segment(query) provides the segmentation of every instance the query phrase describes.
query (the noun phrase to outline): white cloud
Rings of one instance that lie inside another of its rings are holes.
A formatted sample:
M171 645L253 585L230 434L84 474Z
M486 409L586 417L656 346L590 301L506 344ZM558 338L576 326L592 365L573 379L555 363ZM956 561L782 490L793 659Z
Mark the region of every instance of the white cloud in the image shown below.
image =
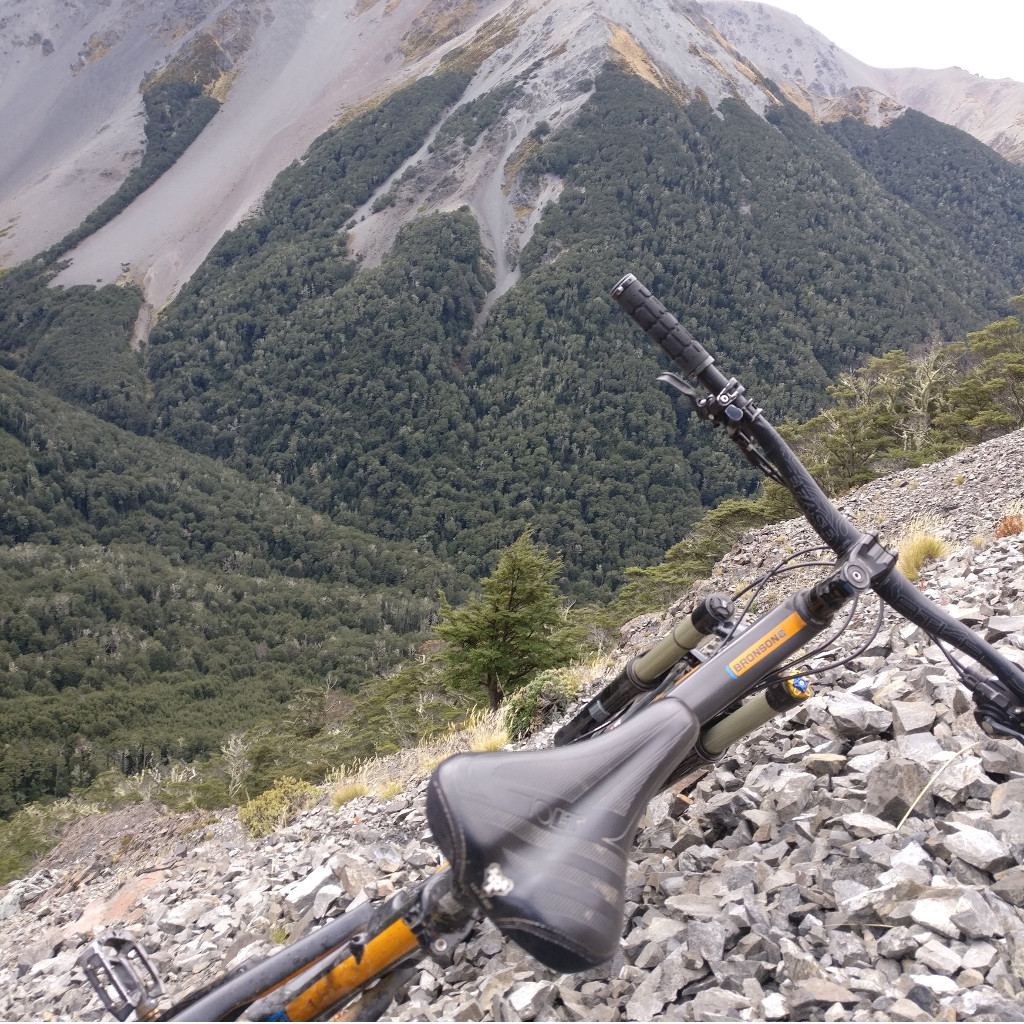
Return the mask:
M792 12L856 58L875 67L908 67L941 68L956 66L988 78L1010 77L1024 82L1024 4L1019 0L970 0L969 4L955 0L768 0L773 6Z

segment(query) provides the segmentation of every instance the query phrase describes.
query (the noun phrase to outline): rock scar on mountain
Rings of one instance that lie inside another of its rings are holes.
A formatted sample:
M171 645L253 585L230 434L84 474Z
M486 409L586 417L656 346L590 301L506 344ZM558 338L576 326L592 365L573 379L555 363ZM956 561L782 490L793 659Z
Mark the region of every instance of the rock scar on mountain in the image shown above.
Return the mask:
M474 75L466 100L526 73L532 73L526 95L506 116L505 137L489 139L487 153L473 150L450 195L428 195L405 210L404 218L467 201L493 250L500 290L515 279L515 253L532 226L513 209L535 204L533 196L501 203L498 190L499 166L516 153L540 119L555 128L565 123L585 97L572 93L576 82L595 73L609 55L680 99L700 95L712 105L737 97L759 113L777 104L769 79L818 119L833 120L847 113L881 125L909 106L969 131L1012 160L1024 158L1024 84L980 79L959 70L875 69L853 58L794 16L765 5L717 1L683 7L669 0L513 3L508 0L346 0L233 0L229 4L200 0L156 15L148 0L81 0L60 23L40 12L16 11L13 38L50 40L51 56L26 61L24 45L0 51L0 133L6 140L0 163L0 263L9 265L53 244L114 190L136 162L142 134L139 82L166 69L198 74L224 105L180 159L115 219L78 246L58 285L113 283L125 264L157 310L176 294L221 236L254 210L274 178L345 113L417 76L432 72L457 49ZM397 230L395 215L380 216L360 234L356 244L371 264Z

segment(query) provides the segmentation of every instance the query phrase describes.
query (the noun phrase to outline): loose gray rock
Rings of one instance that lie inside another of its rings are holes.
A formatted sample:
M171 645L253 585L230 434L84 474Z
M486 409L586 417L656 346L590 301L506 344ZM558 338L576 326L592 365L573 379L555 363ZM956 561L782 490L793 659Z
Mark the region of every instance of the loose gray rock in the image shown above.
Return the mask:
M898 756L883 761L868 772L863 804L864 812L897 826L912 807L919 816L930 816L933 810L933 801L929 791L930 772L917 762Z
M861 1000L852 991L830 980L822 978L809 978L795 984L788 997L789 1006L795 1011L804 1011L814 1006L829 1006L836 1003L846 1006L856 1004Z
M835 725L841 735L849 737L858 737L866 735L875 735L890 728L893 718L892 713L850 693L838 693L829 697L827 703Z
M895 700L890 704L893 716L893 726L897 734L906 734L922 732L930 729L936 718L936 709L929 703L922 701L905 701Z
M1006 845L989 831L958 823L955 831L944 839L943 844L949 852L981 870L992 873L1006 869L1014 865L1015 860Z
M718 763L654 800L640 827L630 865L621 948L609 963L575 976L547 971L485 921L445 965L423 960L413 982L381 1018L390 1021L577 1020L1024 1020L1024 747L981 734L973 719L973 706L944 657L918 628L896 620L856 661L815 682L818 695L734 746ZM227 811L219 824L174 834L174 817L131 809L132 850L119 856L127 820L110 819L109 835L45 861L30 875L0 890L0 1019L98 1020L101 1009L73 963L92 929L109 923L129 928L153 955L173 998L212 980L229 966L271 953L329 916L428 878L439 862L424 816L424 783L421 778L384 803L366 796L335 810L325 800L270 837L250 842ZM988 630L1008 657L1024 659L1020 632L1002 632L1024 613L1024 537L973 543L995 525L983 518L1018 496L1024 467L1024 432L939 463L895 475L843 496L844 511L868 530L922 513L936 515L955 553L922 570L923 591L954 614ZM667 616L649 615L623 629L627 645L616 657L618 666L662 634L702 590L736 590L812 539L802 520L749 533ZM866 608L839 643L850 654L867 641L875 613ZM524 745L549 744L552 727Z

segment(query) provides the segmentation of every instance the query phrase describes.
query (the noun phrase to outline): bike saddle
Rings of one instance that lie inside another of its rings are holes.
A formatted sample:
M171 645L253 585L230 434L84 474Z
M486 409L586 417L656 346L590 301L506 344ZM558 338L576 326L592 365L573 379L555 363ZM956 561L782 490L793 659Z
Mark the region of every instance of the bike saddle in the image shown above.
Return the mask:
M452 865L457 889L473 898L501 930L547 967L564 972L581 971L605 961L615 952L622 931L627 855L646 804L696 742L700 725L690 708L671 698L657 702L618 727L582 743L551 749L454 755L442 763L432 774L427 793L427 817L436 841Z

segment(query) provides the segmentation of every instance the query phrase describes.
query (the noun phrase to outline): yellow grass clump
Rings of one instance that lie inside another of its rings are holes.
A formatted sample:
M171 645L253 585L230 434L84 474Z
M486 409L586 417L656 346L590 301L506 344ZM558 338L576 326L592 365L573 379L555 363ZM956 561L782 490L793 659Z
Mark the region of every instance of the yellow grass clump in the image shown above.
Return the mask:
M897 567L909 581L916 582L923 566L926 562L944 557L952 551L951 546L936 533L937 526L920 517L909 521L897 539L896 546L899 552Z
M460 727L452 727L437 737L414 747L383 756L374 757L337 770L328 781L332 805L336 808L359 797L370 796L377 800L389 800L405 790L412 782L426 777L440 762L457 753L469 751L478 752L499 749L509 742L502 711L477 710Z
M365 784L358 782L342 782L333 789L331 796L331 801L332 805L335 809L359 797L367 795L368 789Z

